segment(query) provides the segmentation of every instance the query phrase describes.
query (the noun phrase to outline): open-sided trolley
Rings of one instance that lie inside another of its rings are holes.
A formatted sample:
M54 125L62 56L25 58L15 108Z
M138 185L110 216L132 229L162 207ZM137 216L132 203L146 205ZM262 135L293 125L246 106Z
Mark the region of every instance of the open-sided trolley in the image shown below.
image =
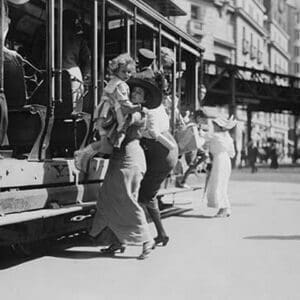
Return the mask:
M7 135L0 131L0 153L2 157L0 161L0 245L13 245L15 248L29 246L34 242L84 230L89 227L95 208L99 187L105 175L107 160L96 158L90 163L88 175L81 173L74 167L73 156L74 151L86 145L92 139L93 111L99 101L105 82L108 60L123 52L128 52L136 58L138 49L142 47L154 50L158 58L158 69L161 63L160 47L170 47L175 53L177 62L166 71L172 83L172 97L178 96L182 107L193 110L198 102L198 72L202 55L202 50L189 35L179 29L165 17L142 0L29 0L25 5L16 5L9 3L10 28L6 42L2 39L0 68L1 86L1 101L7 101L7 111L2 111L1 124L8 118ZM72 115L72 104L69 78L62 69L62 37L63 11L66 7L77 11L83 25L84 34L92 54L91 71L91 81L85 84L86 92L84 98L83 114ZM11 66L3 53L3 45L21 53L24 59L23 68L18 68L18 77L7 76ZM38 39L41 46L39 52L34 51ZM174 125L174 100L171 119ZM36 63L38 57L42 57L43 61ZM32 62L34 66L30 66L26 61Z

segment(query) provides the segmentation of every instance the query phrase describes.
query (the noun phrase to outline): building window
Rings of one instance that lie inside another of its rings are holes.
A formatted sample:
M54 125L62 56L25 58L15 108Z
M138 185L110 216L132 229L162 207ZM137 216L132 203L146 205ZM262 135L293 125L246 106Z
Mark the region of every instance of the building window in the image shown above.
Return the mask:
M249 53L250 49L250 44L248 40L246 38L246 29L247 28L243 27L243 35L242 44L243 42L242 46L243 50L242 48L243 54L245 54Z
M254 20L253 13L253 8L250 4L249 6L249 13L252 19L253 18Z
M198 19L199 15L199 7L194 5L191 5L191 19Z
M298 40L300 39L300 30L296 29L295 32L295 39Z
M300 47L299 46L295 46L294 48L294 52L295 56L300 56Z
M295 63L294 67L295 71L295 73L299 73L300 71L300 64L299 63Z
M296 16L296 23L299 24L300 22L300 13L297 13Z
M251 59L255 59L257 56L257 49L255 45L254 44L253 33L251 33L250 38L250 55Z

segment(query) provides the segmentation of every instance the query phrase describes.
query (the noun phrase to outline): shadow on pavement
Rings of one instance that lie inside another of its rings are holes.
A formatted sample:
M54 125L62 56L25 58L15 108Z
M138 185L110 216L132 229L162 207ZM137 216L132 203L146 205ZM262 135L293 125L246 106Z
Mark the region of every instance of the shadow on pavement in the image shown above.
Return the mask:
M0 270L3 270L8 269L27 262L32 261L41 257L40 255L37 255L29 257L24 258L20 257L16 257L12 251L8 248L3 249L2 247L0 250L1 251L0 266Z
M277 200L283 201L294 202L299 202L300 204L300 199L292 198L281 198Z
M60 251L56 251L48 255L48 256L60 258L75 259L86 259L103 258L122 259L137 259L137 257L135 256L121 256L115 255L101 254L99 250L93 251L87 251L77 250L67 249Z
M213 216L202 215L192 214L183 214L181 215L177 215L173 217L189 218L195 218L206 219L210 219L215 217Z
M236 207L249 207L256 206L252 203L232 203L231 206Z
M300 242L300 235L264 235L260 236L254 236L244 237L243 239L263 240L299 240Z

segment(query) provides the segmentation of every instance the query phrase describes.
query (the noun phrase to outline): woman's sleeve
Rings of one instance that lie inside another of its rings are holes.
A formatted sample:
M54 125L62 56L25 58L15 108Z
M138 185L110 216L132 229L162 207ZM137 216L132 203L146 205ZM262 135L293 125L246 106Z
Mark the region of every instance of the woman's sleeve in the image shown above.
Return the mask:
M150 111L147 115L147 122L146 124L147 130L151 137L155 139L159 136L160 132L158 122L160 121L157 119L157 115L154 113L150 113Z
M117 100L118 101L128 101L129 99L129 89L128 85L124 82L119 82L114 90L113 94L113 98Z
M144 127L146 124L146 119L144 114L139 112L136 112L132 114L131 115L130 125L135 125L140 127Z
M234 144L232 139L230 139L229 147L228 152L228 153L231 159L232 158L235 156L235 151Z

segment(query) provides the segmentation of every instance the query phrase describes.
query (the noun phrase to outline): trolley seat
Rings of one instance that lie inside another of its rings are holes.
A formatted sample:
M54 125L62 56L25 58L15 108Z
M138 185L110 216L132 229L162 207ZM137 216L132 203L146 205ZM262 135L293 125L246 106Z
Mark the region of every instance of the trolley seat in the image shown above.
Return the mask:
M91 115L87 106L89 94L86 94L83 103L83 112L73 115L72 113L73 107L72 100L71 79L69 73L63 69L62 76L62 97L61 101L55 101L54 116L54 123L50 143L51 154L56 157L59 156L73 156L73 152L78 149L85 146L88 134L90 129ZM45 79L36 92L32 96L30 102L44 105L48 105L47 88L47 83ZM58 99L57 89L55 98ZM56 81L56 88L58 85L58 81Z
M9 50L5 48L4 51L4 87L8 110L8 115L9 121L7 134L9 146L13 151L13 155L17 156L23 153L30 153L28 158L32 160L38 160L38 151L41 137L45 127L46 111L46 106L35 104L28 104L26 98L26 91L25 76L21 57L14 51Z

